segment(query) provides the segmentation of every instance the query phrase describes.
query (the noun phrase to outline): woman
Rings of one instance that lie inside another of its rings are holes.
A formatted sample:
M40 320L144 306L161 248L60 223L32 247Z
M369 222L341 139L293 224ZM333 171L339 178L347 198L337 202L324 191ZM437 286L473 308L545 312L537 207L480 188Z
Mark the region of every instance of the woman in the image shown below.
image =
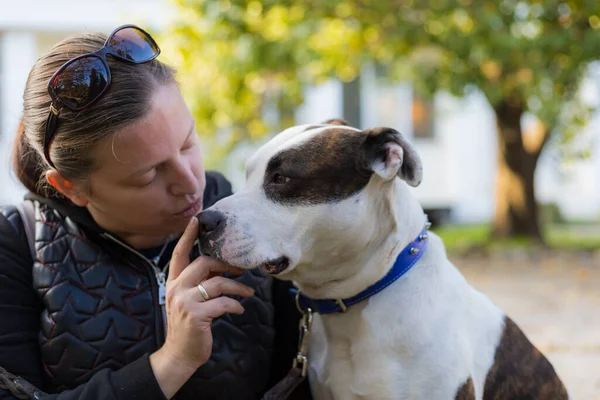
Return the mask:
M199 225L194 215L231 192L231 186L221 174L205 173L194 121L180 93L172 69L156 59L160 51L153 39L139 27L118 27L111 35L83 34L62 41L36 62L30 73L24 95L24 115L14 151L14 172L30 191L23 208L32 210L31 215L6 206L0 214L0 366L48 393L48 399L258 399L288 372L296 349L298 316L286 284L274 281L256 271L246 273L207 257L198 256L194 243ZM29 222L36 223L32 250L25 230ZM7 389L0 389L0 399L16 399ZM306 385L294 394L307 397Z

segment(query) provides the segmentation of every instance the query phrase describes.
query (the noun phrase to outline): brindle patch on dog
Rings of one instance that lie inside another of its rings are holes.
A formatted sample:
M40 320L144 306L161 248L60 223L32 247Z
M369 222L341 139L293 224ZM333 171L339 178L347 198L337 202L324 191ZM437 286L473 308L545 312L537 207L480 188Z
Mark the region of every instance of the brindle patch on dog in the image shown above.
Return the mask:
M487 376L484 389L484 400L530 399L541 400L568 400L568 395L566 389L550 363L540 351L535 348L516 324L510 318L506 317L504 330L495 355L495 361Z
M283 150L272 157L268 162L264 177L263 186L265 193L271 200L285 204L314 204L339 201L347 198L363 189L367 184L373 173L372 166L377 159L383 161L387 154L385 144L393 141L405 147L405 156L402 168L408 178L414 177L415 161L413 157L414 151L398 132L390 128L379 128L367 130L362 132L341 127L332 127L321 132L299 146Z
M363 162L364 156L361 145L367 136L364 132L341 128L333 127L318 134L300 146L283 150L269 160L265 173L263 185L266 195L274 201L287 204L297 203L306 204L313 204L337 201L347 198L364 188L370 179L372 172ZM290 181L281 184L282 176Z
M470 376L467 380L460 388L457 392L455 398L455 400L475 400L475 391L473 382Z

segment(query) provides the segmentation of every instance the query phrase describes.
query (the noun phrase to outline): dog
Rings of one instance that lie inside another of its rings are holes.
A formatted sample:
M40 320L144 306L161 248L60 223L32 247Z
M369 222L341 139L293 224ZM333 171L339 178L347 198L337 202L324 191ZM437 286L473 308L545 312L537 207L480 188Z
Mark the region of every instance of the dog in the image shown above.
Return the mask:
M486 296L472 287L448 259L442 239L427 230L426 214L410 189L420 184L423 174L421 159L411 144L396 130L384 127L361 131L340 120L328 120L321 124L297 126L284 130L258 149L246 162L246 183L242 189L199 214L201 251L232 265L246 269L260 268L278 279L293 281L301 294L299 306L315 310L308 352L308 377L315 400L402 399L446 400L453 399L568 399L566 389L550 363L530 342L513 321Z

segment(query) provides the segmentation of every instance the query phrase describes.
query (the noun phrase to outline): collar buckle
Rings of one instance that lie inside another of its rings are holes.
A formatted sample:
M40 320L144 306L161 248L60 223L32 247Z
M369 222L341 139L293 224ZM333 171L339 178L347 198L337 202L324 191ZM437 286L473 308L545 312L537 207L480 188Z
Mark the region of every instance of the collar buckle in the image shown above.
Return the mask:
M335 301L340 308L342 313L346 313L347 311L347 307L344 303L342 299L335 299Z

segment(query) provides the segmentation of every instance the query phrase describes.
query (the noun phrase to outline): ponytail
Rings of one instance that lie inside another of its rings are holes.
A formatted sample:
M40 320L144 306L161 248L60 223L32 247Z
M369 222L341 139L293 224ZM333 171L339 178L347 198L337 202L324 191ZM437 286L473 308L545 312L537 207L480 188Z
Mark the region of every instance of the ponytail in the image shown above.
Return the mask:
M12 155L12 166L18 180L31 192L40 196L48 198L63 198L63 196L57 191L45 182L44 174L46 169L45 163L37 151L30 145L27 137L24 132L24 126L22 118L21 120L15 138Z

